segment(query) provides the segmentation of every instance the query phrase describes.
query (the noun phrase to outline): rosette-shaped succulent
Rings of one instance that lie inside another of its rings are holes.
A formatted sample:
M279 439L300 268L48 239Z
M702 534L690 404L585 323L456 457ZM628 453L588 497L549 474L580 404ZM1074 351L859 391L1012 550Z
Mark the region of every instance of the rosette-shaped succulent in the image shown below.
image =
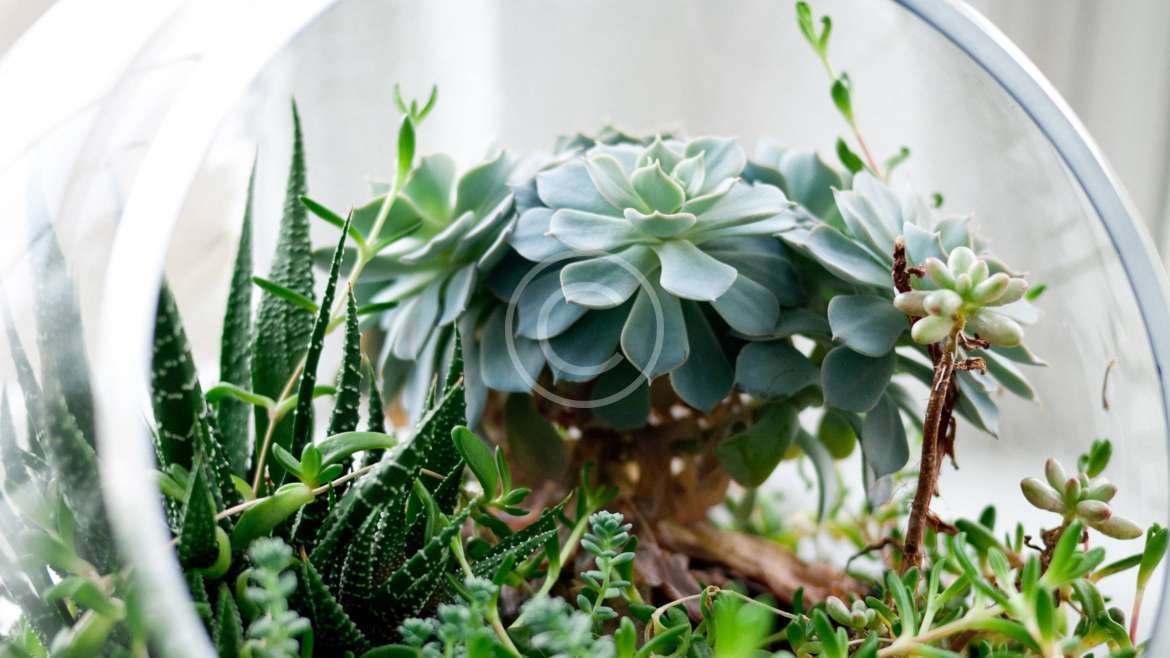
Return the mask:
M1109 504L1118 491L1117 487L1107 479L1098 477L1108 460L1108 450L1100 451L1098 446L1109 445L1105 442L1098 442L1090 454L1094 456L1104 451L1104 459L1089 459L1075 475L1069 476L1059 461L1049 458L1046 463L1044 479L1030 477L1021 481L1021 490L1028 501L1035 507L1061 515L1067 523L1078 517L1087 525L1107 536L1117 539L1135 539L1143 534L1142 528L1132 521L1114 513Z
M611 371L617 352L648 380L669 372L676 392L687 404L707 410L732 390L733 370L720 342L728 327L741 335L767 335L775 329L783 306L799 302L804 295L783 248L772 236L791 222L788 200L777 187L740 181L746 158L738 144L731 139L699 138L688 141L658 138L648 145L597 145L536 175L526 193L519 193L522 211L510 240L516 251L530 262L527 279L500 290L517 303L516 344L527 369L534 376L547 361L537 341L551 341L547 360L557 380L585 381ZM493 389L528 390L523 380L485 361L484 378ZM503 349L484 336L483 352Z
M922 266L935 290L913 290L898 294L894 300L894 306L908 315L919 318L911 330L912 339L921 344L931 344L945 339L954 331L961 331L965 329L995 346L1010 347L1018 346L1022 340L1022 329L1016 321L990 309L1022 299L1028 288L1026 280L1001 272L991 274L987 261L980 258L968 247L960 246L951 251L946 263L935 257L927 258Z
M381 317L385 333L383 370L389 395L402 390L404 407L413 413L421 409L436 374L441 376L452 360L454 326L480 303L483 281L508 250L507 239L514 225L513 196L506 183L515 163L503 152L469 170L456 181L454 161L443 155L424 157L412 172L388 215L391 227L421 222L420 229L380 253L363 271L364 294L372 303L397 303L397 307ZM377 212L383 202L381 197L356 210L354 222L360 226L360 218ZM467 394L482 396L481 390Z

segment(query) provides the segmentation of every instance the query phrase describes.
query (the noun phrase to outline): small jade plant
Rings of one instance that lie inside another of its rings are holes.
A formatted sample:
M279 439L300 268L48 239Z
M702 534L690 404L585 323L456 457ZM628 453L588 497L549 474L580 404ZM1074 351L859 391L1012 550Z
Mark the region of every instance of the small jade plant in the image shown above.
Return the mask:
M1132 521L1115 513L1109 504L1118 491L1117 486L1105 478L1099 477L1108 464L1112 453L1110 441L1095 441L1091 450L1078 461L1078 468L1075 474L1069 475L1059 461L1053 458L1047 459L1044 469L1045 478L1030 477L1021 481L1021 488L1025 497L1035 507L1061 515L1065 526L1078 518L1086 525L1109 537L1125 540L1139 538L1143 533L1142 528Z

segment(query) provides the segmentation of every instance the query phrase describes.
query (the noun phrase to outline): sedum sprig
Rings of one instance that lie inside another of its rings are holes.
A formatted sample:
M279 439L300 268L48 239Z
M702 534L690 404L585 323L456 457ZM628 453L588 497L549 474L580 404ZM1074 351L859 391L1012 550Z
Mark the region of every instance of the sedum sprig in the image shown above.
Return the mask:
M1086 525L1109 537L1126 540L1140 537L1143 531L1136 523L1115 513L1109 503L1118 491L1118 487L1107 479L1098 477L1107 465L1111 451L1108 441L1099 441L1094 444L1087 460L1082 460L1077 473L1069 475L1059 461L1051 457L1045 462L1044 479L1033 477L1025 478L1020 484L1023 494L1034 507L1062 515L1065 525L1078 518Z
M288 599L297 589L297 578L289 569L292 562L292 549L281 540L264 538L254 541L247 554L254 567L248 574L250 584L245 591L245 597L262 612L250 625L247 632L248 640L245 646L245 655L251 658L291 658L300 654L300 643L298 638L311 631L309 621L290 608Z
M945 263L937 258L927 258L923 264L923 270L929 282L935 287L931 290L915 290L899 293L894 300L894 305L908 315L920 318L911 329L911 337L920 344L932 344L944 340L953 332L968 329L992 345L1006 347L1018 346L1022 342L1023 332L1019 324L1005 315L990 309L1023 299L1029 284L1023 279L1001 271L992 274L988 261L976 255L970 248L961 246L951 250Z
M635 556L633 552L626 550L632 539L630 534L631 524L624 523L623 514L601 511L590 516L590 531L581 539L581 545L594 556L595 568L580 574L587 587L577 598L579 608L588 614L594 625L613 619L618 615L605 601L623 596L623 592L631 583L622 577L619 569L622 565L632 562Z

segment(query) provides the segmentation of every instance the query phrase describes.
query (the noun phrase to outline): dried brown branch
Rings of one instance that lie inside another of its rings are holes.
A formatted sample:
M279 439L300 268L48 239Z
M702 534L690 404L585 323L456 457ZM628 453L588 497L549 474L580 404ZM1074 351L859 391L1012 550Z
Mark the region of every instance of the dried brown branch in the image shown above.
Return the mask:
M782 602L791 604L797 589L804 588L804 601L815 604L831 595L844 597L865 592L865 586L829 565L805 563L788 549L762 537L720 529L705 522L684 525L665 519L657 524L657 540L663 547L709 562L726 566L738 575L763 584Z

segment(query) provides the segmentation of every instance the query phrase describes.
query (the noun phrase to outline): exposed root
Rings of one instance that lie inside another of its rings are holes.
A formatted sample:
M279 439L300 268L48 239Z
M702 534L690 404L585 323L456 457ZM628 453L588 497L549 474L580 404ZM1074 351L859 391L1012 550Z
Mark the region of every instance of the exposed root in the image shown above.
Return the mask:
M670 520L664 520L657 523L657 537L661 545L675 551L709 562L723 565L740 576L761 583L783 603L791 604L796 591L803 588L805 601L814 604L822 601L831 595L844 597L865 592L866 586L829 565L804 562L788 549L762 537L717 528L705 522L682 525Z

